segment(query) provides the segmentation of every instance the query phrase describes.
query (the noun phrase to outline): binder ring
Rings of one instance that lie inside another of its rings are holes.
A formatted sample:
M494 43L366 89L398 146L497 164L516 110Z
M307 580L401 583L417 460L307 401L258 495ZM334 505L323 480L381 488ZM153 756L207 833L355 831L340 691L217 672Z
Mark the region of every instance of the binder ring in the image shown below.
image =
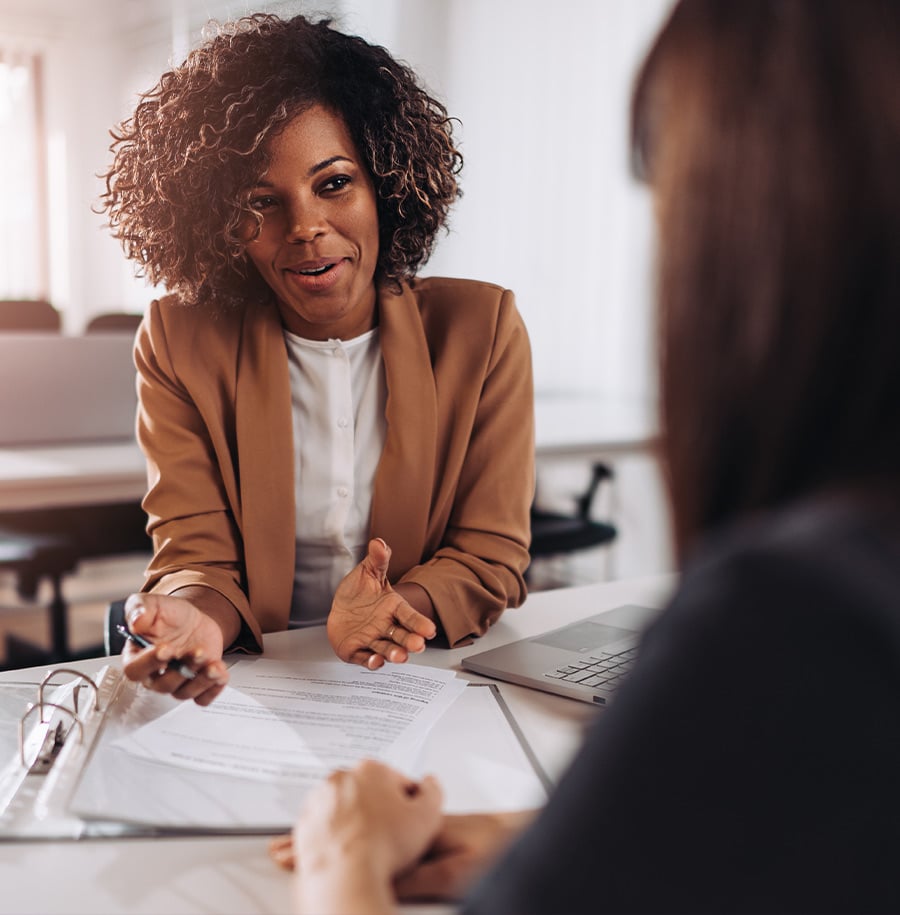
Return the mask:
M56 668L47 673L40 684L38 690L38 704L41 708L40 721L44 724L43 711L44 705L53 705L53 703L45 703L43 696L44 689L54 677L60 674L69 674L84 681L94 689L94 711L99 711L99 691L96 683L92 678L77 670L66 668ZM79 684L74 688L72 697L74 709L74 716L77 721L79 691L85 684Z

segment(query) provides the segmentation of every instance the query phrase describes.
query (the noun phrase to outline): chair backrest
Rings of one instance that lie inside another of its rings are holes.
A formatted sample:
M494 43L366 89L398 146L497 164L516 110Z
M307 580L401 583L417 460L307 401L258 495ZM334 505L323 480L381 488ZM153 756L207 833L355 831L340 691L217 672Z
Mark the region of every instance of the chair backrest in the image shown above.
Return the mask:
M112 601L107 608L104 631L104 647L107 656L121 654L127 640L117 629L117 625L125 625L125 599Z
M48 302L44 300L0 300L0 331L45 331L58 332L61 328L61 320L59 312Z
M118 332L125 331L136 332L143 316L141 314L120 312L110 312L96 315L90 319L85 329L86 333L114 331Z

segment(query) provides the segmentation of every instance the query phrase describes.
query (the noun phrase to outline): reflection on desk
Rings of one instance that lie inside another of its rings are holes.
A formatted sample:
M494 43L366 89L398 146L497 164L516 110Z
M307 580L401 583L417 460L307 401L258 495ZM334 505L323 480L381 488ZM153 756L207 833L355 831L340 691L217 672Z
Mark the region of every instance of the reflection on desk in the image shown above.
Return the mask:
M4 888L2 911L22 913L160 913L281 913L290 912L290 878L267 859L266 838L205 837L186 839L29 843L0 843L0 879ZM508 611L486 636L470 647L451 650L430 649L413 662L456 669L460 675L477 682L483 678L459 672L459 661L467 653L495 647L625 603L661 605L674 585L671 575L532 594L521 608ZM585 704L507 684L500 684L501 692L545 771L556 780L579 745L583 727L600 712ZM323 627L266 635L265 655L276 659L330 660L331 654ZM0 673L0 685L40 680L43 669ZM96 673L106 662L105 658L76 663L77 668ZM430 906L406 911L452 911L451 907Z

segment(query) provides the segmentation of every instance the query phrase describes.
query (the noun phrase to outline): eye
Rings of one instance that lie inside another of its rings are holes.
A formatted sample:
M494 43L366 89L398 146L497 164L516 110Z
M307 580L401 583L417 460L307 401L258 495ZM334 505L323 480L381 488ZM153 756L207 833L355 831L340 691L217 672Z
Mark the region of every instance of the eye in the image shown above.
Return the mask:
M350 184L352 180L350 176L341 174L331 177L321 186L320 190L324 192L338 191Z
M250 208L258 212L263 212L272 208L277 205L277 199L271 195L259 195L250 198L248 202Z

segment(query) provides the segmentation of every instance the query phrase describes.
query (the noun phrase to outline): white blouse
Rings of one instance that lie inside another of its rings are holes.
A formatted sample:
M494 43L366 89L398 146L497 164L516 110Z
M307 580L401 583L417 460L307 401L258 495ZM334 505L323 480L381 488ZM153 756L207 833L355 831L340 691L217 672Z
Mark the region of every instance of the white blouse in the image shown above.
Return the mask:
M292 397L296 517L295 574L290 623L294 627L324 623L338 583L365 555L368 541L374 478L386 437L385 409L387 388L377 328L351 340L310 341L285 331Z

